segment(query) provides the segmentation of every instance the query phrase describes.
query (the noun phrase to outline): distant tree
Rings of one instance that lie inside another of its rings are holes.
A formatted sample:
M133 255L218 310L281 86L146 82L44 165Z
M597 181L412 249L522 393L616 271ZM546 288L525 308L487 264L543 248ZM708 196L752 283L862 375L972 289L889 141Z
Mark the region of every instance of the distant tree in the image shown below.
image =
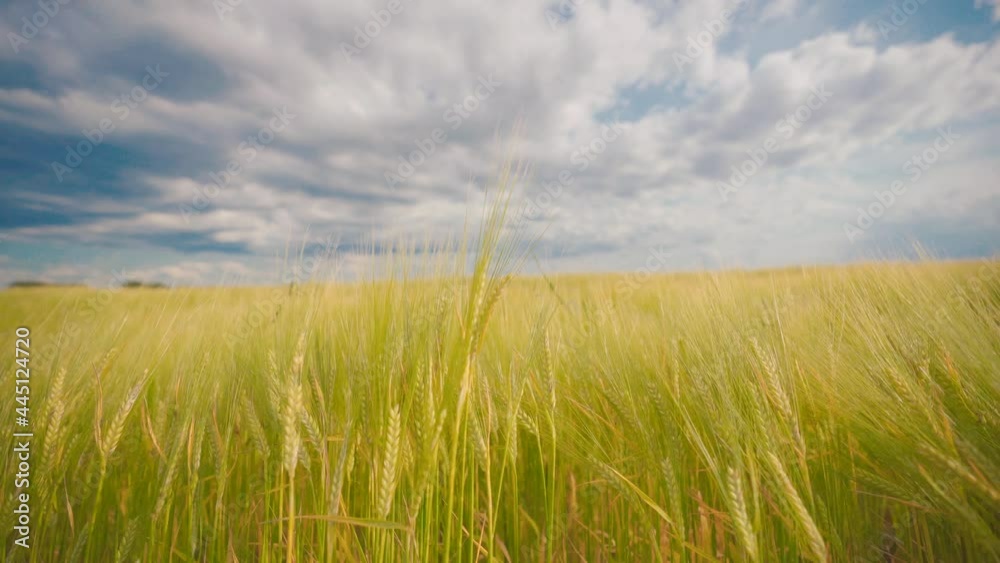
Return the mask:
M55 283L38 280L16 280L8 284L8 288L30 288L53 287L81 287L85 284L75 283Z
M158 282L145 282L138 280L126 280L122 285L123 288L162 288L166 287L165 284Z
M17 280L10 283L8 287L15 288L41 287L51 285L47 282L36 280Z

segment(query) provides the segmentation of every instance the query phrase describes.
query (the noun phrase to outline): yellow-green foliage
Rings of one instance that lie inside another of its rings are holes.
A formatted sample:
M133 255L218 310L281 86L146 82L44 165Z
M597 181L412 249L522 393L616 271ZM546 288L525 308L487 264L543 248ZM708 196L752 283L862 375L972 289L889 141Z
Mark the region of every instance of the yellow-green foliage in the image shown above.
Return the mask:
M658 276L508 277L515 256L493 218L475 265L435 265L435 278L395 275L366 283L268 288L136 289L104 294L86 289L22 289L0 292L0 343L8 358L0 414L7 428L0 434L4 560L59 561L546 561L751 561L987 561L1000 557L1000 270L997 262L894 264ZM31 551L13 547L14 328L32 329L33 506Z

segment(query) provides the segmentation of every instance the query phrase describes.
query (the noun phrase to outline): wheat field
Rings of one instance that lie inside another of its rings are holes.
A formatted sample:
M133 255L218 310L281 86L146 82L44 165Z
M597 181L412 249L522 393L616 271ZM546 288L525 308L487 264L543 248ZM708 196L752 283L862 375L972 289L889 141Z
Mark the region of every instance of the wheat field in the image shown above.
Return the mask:
M348 284L303 283L273 288L130 289L13 289L0 292L0 325L13 379L15 328L31 327L31 415L33 431L30 550L14 549L16 459L8 453L2 457L5 561L824 561L988 561L1000 556L1000 270L997 261L957 263L881 263L754 272L544 277L517 277L518 245L505 243L494 212L474 246L433 258L415 253L386 254L392 275ZM0 420L13 420L16 404L10 391L0 396ZM5 431L1 449L11 453L14 439Z

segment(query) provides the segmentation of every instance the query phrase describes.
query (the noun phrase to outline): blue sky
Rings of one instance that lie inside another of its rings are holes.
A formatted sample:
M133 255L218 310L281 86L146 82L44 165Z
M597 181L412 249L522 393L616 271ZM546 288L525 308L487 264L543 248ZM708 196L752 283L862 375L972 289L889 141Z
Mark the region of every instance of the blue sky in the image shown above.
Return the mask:
M652 252L667 257L666 270L848 262L880 255L906 255L917 242L943 258L989 257L1000 251L1000 78L999 7L994 1L909 0L905 2L768 0L496 2L474 6L457 0L347 2L236 0L113 2L66 0L66 4L9 3L0 10L0 190L0 283L26 278L107 285L119 273L151 281L209 285L235 276L250 283L274 281L287 246L336 237L339 274L350 278L370 268L370 257L356 250L358 241L441 240L460 231L470 210L475 215L507 146L532 165L533 175L517 187L517 200L531 211L524 235L540 238L531 268L549 271L628 271L643 267Z

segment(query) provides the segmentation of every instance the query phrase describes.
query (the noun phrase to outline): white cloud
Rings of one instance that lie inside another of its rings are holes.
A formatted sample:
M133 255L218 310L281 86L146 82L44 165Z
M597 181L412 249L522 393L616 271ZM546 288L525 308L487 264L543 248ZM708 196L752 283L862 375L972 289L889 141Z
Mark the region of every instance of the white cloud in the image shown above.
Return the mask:
M994 22L1000 21L1000 0L975 0L975 5L977 9L988 8L992 7L993 12L992 17Z
M768 21L776 19L786 18L792 16L798 8L799 0L773 0L765 6L762 18L763 21Z
M130 44L143 46L141 65L162 63L172 75L114 133L116 142L128 144L153 138L191 145L216 159L206 167L129 171L131 200L69 199L64 194L21 198L67 211L78 200L94 215L71 224L41 224L8 229L13 234L34 239L126 243L130 237L189 235L209 243L241 245L260 257L306 231L340 232L347 238L436 234L460 228L476 187L488 183L505 146L495 140L519 115L523 122L517 150L536 165L530 193L568 168L575 178L555 203L545 244L604 257L611 264L651 244L671 244L690 262L739 256L748 263L770 264L784 257L821 261L841 256L840 217L854 203L845 190L868 193L881 182L853 177L843 168L882 147L942 126L973 124L1000 112L1000 43L962 42L949 35L880 47L870 25L830 31L752 59L741 47L721 47L732 31L727 28L680 72L672 57L733 1L671 3L657 8L625 0L579 3L571 19L551 28L543 13L549 2L522 0L473 6L456 0L409 4L349 62L342 52L379 6L305 1L243 3L223 20L204 2L96 2L83 8L62 39L39 38L24 56L46 79L66 86L49 92L19 88L0 89L0 120L51 133L74 134L108 114L112 98L142 77L111 73L99 62L120 57ZM990 182L952 181L956 175L980 178L990 157L967 155L928 179L928 193L948 194L949 206L934 197L913 197L904 209L915 217L931 212L961 217L984 207L996 211ZM834 96L790 138L732 203L721 206L714 184L775 130L776 123L807 100L811 88L826 86ZM286 107L298 117L188 221L179 212L239 150L247 132L262 127L275 107ZM438 127L449 136L403 185L390 188L383 175ZM580 171L573 153L599 136L605 116L625 107L624 135ZM741 33L751 32L758 22L793 18L801 8L796 0L773 0L735 21ZM480 77L492 75L501 85L454 129L446 111L475 91ZM179 279L201 271L192 265L155 272ZM148 36L170 48L148 49ZM766 249L746 248L766 239Z

